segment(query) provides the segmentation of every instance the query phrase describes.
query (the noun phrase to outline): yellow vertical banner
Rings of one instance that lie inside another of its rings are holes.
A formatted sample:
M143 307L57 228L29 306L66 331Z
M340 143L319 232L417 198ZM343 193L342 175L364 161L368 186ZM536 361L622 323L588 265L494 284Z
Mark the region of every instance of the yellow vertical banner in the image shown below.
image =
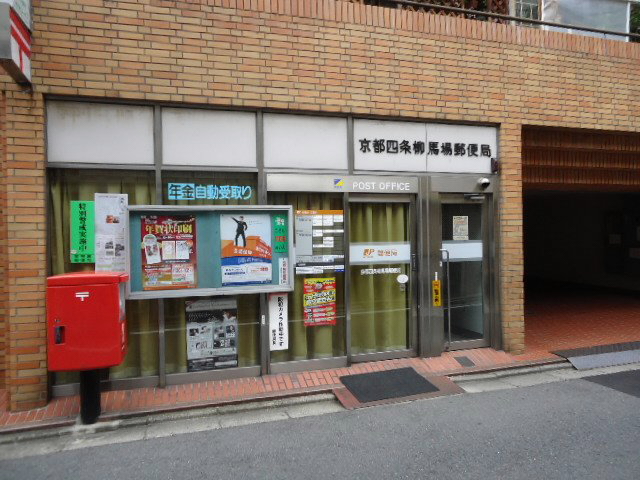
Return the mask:
M441 307L442 305L442 298L441 291L442 293L441 281L439 280L436 280L432 281L432 292L433 306L436 307Z

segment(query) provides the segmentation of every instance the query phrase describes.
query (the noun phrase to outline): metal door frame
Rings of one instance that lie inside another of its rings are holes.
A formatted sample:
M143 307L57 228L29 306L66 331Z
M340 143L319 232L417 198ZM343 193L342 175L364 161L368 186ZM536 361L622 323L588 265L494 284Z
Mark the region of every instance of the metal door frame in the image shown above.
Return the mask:
M314 175L307 171L294 169L285 171L280 169L266 170L260 169L267 179L258 183L264 185L264 202L267 203L269 193L291 193L296 192L341 194L343 198L344 226L343 242L345 246L344 256L345 274L345 355L336 357L295 360L275 363L271 361L271 353L269 349L268 328L263 324L261 331L262 336L261 375L345 367L354 362L362 362L415 356L418 348L417 340L418 334L417 313L411 312L415 319L410 326L410 349L351 356L350 281L348 277L350 220L349 205L353 202L402 202L410 204L410 214L415 220L416 202L420 198L419 179L394 172L366 172L366 175L341 172L334 173L320 172ZM336 189L332 181L336 177L348 179L379 180L398 179L405 182L416 182L409 193L363 193L351 191L347 188ZM417 242L419 231L410 224L412 239L412 252L421 252L423 247ZM416 280L412 286L412 293L414 300L413 310L418 308L419 275L415 275ZM277 185L269 187L268 176L283 177L278 179ZM263 301L261 314L268 318L266 297ZM418 267L418 255L412 257L414 268L418 268L417 274L421 271ZM310 185L308 181L311 177L315 181ZM352 141L348 143L352 149Z
M423 337L421 343L423 356L440 355L443 351L486 347L501 348L501 336L498 288L497 260L498 246L497 242L498 232L498 223L496 213L499 176L478 174L466 175L447 175L430 177L423 188L428 212L429 224L427 236L427 269L424 284L428 294L429 301L425 308L429 312L425 327L429 334ZM483 339L454 342L449 346L445 335L446 305L434 307L430 283L437 278L442 281L443 291L446 287L445 265L442 259L442 195L463 195L465 194L485 195L482 205L483 270L482 274L483 296L484 334ZM480 178L490 179L490 185L483 189L478 182Z
M354 203L404 203L409 205L408 217L409 221L409 240L411 247L411 260L409 266L411 275L409 297L411 301L411 306L409 322L409 348L405 349L361 354L351 354L351 307L350 288L346 293L346 310L348 331L347 336L347 356L349 363L355 363L412 357L416 356L419 348L418 319L420 272L418 264L418 245L417 210L416 205L419 194L409 194L403 195L385 194L349 193L347 207ZM350 240L351 216L349 211L348 216L349 220L345 225L347 246L346 250L349 250ZM350 286L350 259L345 257L345 272L349 276L346 283Z

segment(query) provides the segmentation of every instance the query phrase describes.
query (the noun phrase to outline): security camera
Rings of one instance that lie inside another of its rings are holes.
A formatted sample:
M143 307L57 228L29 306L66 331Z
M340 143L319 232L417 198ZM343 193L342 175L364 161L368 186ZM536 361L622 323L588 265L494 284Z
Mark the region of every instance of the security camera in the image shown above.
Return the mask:
M490 185L491 182L489 178L483 177L478 179L477 183L482 190L486 190Z

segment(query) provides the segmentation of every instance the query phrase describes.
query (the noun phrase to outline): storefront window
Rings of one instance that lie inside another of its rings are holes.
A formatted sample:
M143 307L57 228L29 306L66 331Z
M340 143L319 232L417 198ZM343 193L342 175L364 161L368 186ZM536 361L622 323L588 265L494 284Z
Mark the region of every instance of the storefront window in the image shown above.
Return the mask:
M93 270L95 266L91 263L71 263L70 250L70 201L80 200L93 201L95 193L107 193L128 194L130 204L153 204L155 196L154 172L125 170L105 170L51 169L49 173L49 193L51 213L49 217L49 271L53 275L77 271ZM158 330L156 301L127 301L126 305L129 345L127 356L122 365L109 369L109 378L128 378L153 375L158 374ZM56 385L79 381L76 373L58 373L55 379Z
M301 255L300 244L296 248L296 269L294 285L294 291L289 293L288 312L289 349L271 352L271 362L279 362L336 357L346 355L345 334L346 325L344 287L345 278L344 267L344 232L343 199L341 195L330 194L294 193L272 193L269 198L270 204L285 205L292 205L299 226L300 217L314 217L317 224L310 234L315 235L310 255ZM324 288L336 299L316 306L321 312L322 317L314 317L310 310L309 301L305 309L305 294L309 295L316 288Z

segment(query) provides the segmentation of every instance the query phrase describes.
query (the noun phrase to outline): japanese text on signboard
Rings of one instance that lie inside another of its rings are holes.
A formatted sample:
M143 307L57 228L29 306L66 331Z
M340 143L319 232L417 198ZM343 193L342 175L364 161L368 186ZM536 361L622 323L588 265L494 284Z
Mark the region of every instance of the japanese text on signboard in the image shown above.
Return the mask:
M275 235L274 251L277 253L288 253L288 233L287 216L282 214L278 214L273 217L274 225L274 237Z
M365 138L359 140L360 144L360 151L363 153L379 153L400 154L410 154L421 155L425 153L425 142L421 141L398 140L380 139L369 139Z
M269 314L270 336L270 350L275 351L288 349L288 298L287 294L271 294L269 298Z
M245 185L202 185L191 183L168 183L168 200L223 200L227 199L232 200L249 200L253 194L253 187Z
M95 263L95 213L94 202L90 201L71 201L71 263Z
M409 154L420 155L425 153L425 142L418 141L379 139L369 139L365 138L359 140L360 144L360 152L365 153L372 153L379 154L383 153L392 154ZM491 145L485 144L457 142L428 142L428 154L433 155L483 157L492 157Z
M458 156L479 157L492 157L491 146L487 144L470 143L438 142L428 142L428 154L431 155Z

